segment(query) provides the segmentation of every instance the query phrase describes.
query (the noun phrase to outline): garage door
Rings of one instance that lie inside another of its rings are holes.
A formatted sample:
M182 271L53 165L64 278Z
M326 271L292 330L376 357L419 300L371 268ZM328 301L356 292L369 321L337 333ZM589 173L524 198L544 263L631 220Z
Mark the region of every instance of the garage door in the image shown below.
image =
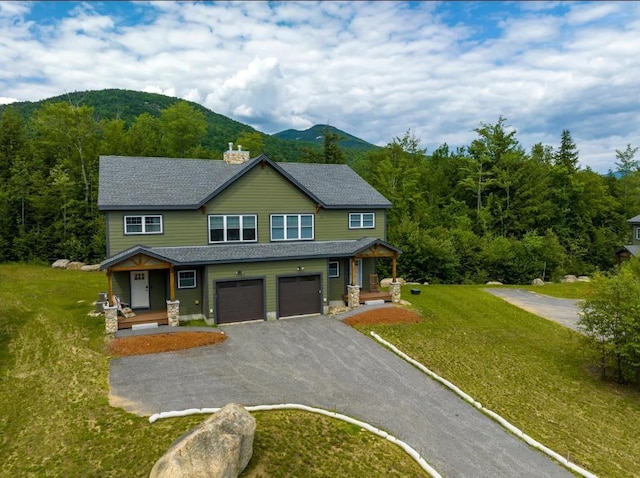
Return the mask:
M264 287L262 278L253 280L247 280L216 282L216 317L217 323L228 323L260 319L264 319Z
M280 317L319 313L321 312L321 279L319 275L310 275L308 276L284 277L278 279L278 295L279 307L278 309Z

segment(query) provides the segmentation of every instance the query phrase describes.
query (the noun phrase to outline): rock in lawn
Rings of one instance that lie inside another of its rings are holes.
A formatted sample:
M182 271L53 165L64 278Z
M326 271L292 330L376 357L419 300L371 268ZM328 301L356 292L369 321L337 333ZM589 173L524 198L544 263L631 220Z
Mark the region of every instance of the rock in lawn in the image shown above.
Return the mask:
M561 282L568 283L574 283L578 281L577 277L574 275L565 275L561 281Z
M228 404L215 414L211 416L202 424L184 435L171 445L169 449L156 463L151 471L150 478L237 478L248 464L251 458L253 450L253 442L256 426L255 420L242 406L235 404Z
M537 278L532 281L532 285L537 286L542 286L544 285L544 281L542 280L543 279Z
M498 281L489 281L485 283L487 284L485 285L502 285L504 284Z
M90 272L99 271L100 269L100 264L93 264L91 265L83 265L80 269L81 271L86 272Z
M385 278L380 281L380 285L383 287L387 287L393 282L392 278ZM401 278L397 278L397 282L398 282L403 285L407 283L406 282L405 279Z
M70 261L69 259L58 259L52 264L52 268L57 269L66 269Z
M580 276L577 278L578 282L590 282L591 280L589 276Z
M81 262L73 261L68 263L66 269L69 270L81 270L82 267L86 265L85 264Z

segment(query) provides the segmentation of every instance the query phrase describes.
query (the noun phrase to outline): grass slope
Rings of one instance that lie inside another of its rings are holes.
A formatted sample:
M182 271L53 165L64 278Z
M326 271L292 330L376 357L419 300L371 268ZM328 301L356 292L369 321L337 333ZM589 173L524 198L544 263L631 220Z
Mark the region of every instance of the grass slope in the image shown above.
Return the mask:
M559 325L521 310L473 286L433 286L422 287L422 295L410 296L406 287L403 292L426 318L421 324L357 327L364 332L375 331L412 357L447 379L542 443L601 477L622 477L640 476L640 392L606 383L587 371L591 353L585 337Z
M0 464L0 477L50 476L54 477L146 477L154 463L176 438L206 418L200 416L161 420L151 426L148 420L108 406L108 366L103 319L87 317L98 292L106 287L104 274L54 270L43 266L0 265ZM347 477L426 476L415 462L394 445L336 420L301 412L256 413L258 425L254 449L255 456L245 476L254 478L289 476L321 477L336 476Z

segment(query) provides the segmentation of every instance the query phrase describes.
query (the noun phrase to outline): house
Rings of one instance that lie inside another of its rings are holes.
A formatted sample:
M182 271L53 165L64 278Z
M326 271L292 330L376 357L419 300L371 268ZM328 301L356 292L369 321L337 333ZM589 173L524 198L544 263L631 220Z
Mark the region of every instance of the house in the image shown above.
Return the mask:
M631 225L632 235L631 244L623 246L616 251L616 255L618 264L625 260L627 260L632 256L640 256L640 215L638 215L626 221Z
M222 160L100 156L98 207L106 214L107 258L100 267L108 272L108 298L117 297L137 312L137 321L152 320L177 325L178 321L202 318L214 324L326 313L329 306L347 303L353 307L368 299L400 300L400 289L395 276L396 260L401 251L386 242L386 213L391 203L346 165L277 163L264 155L251 159L248 151L232 150L232 144ZM384 257L391 257L394 283L388 292L376 288L377 260ZM116 318L112 307L108 307L109 328L132 326Z

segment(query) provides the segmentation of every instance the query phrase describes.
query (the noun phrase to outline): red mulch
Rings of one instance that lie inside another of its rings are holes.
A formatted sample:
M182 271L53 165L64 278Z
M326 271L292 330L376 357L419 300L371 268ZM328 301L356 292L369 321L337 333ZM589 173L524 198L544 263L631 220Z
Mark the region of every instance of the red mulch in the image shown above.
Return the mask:
M387 308L376 309L347 318L343 322L351 326L358 325L378 325L389 324L412 323L417 323L421 321L420 315L415 312L399 307L391 307Z
M220 332L176 332L168 333L115 338L110 344L109 347L111 355L122 357L122 356L139 355L182 350L206 345L210 345L220 343L227 339L227 335Z

